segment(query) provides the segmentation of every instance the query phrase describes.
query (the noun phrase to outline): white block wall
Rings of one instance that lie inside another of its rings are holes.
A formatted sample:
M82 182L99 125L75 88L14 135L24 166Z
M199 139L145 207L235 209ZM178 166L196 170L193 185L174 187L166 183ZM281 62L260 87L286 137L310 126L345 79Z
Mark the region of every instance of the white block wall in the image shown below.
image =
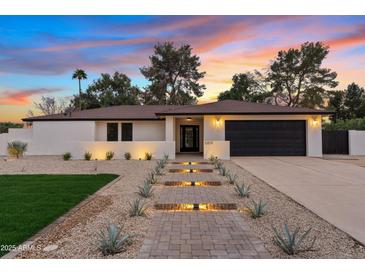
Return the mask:
M361 155L365 155L365 131L349 130L349 154L354 156L356 155L360 156Z

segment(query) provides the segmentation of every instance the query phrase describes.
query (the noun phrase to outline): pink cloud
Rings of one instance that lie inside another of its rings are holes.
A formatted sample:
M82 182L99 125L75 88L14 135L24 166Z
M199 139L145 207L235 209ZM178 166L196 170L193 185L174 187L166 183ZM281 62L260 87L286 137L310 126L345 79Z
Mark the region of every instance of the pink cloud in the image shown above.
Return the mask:
M0 105L26 105L30 103L30 97L34 95L38 95L52 93L61 91L64 89L56 88L39 88L38 89L34 89L12 90L6 90L0 93Z

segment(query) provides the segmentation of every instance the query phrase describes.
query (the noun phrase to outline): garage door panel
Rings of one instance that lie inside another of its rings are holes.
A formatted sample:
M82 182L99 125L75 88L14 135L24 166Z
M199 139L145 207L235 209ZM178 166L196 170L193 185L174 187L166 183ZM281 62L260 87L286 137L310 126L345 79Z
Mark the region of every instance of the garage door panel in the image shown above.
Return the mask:
M230 141L231 156L302 156L306 155L306 130L305 121L289 120L291 121L231 121L227 120L225 123L225 128L226 140Z

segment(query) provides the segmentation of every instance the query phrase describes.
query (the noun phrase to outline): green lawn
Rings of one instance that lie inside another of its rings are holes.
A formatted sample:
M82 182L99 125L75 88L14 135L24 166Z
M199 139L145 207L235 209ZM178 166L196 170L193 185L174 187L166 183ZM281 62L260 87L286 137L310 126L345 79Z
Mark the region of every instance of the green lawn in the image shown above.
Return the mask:
M21 243L47 225L51 223L70 209L108 183L117 177L117 175L109 174L100 174L98 175L0 175L0 257L8 252L3 250L5 245L16 245Z

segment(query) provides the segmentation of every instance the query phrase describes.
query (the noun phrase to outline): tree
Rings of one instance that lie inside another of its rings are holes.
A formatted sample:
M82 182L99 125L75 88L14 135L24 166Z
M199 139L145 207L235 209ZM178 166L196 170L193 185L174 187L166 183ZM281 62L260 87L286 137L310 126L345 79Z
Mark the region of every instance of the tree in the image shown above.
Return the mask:
M286 51L280 51L278 55L269 68L266 80L270 83L272 95L275 99L276 104L281 104L293 107L301 106L306 107L322 107L324 102L324 98L326 94L326 88L335 88L339 83L336 81L337 73L328 68L322 68L322 63L329 52L329 48L320 42L313 43L306 42L298 49L291 48Z
M203 78L206 72L199 72L198 69L201 64L198 56L192 54L192 48L188 45L183 45L179 48L175 48L173 42L165 42L165 43L155 45L153 55L149 57L151 64L151 66L139 68L144 77L151 83L146 89L145 93L146 104L171 104L175 105L192 104L196 103L197 97L201 97L205 88L204 85L199 84L199 80Z
M330 92L329 97L328 109L332 110L336 112L336 118L341 119L348 119L361 118L365 117L365 90L358 85L353 83L348 86L346 90Z
M106 73L102 74L100 78L94 81L89 86L84 93L81 94L81 103L80 100L80 96L75 96L71 104L74 106L82 105L82 109L86 109L104 107L118 105L133 105L140 104L140 95L141 93L137 86L132 86L131 81L125 74L116 72L112 75Z
M34 108L38 110L42 115L48 115L57 114L65 112L68 108L68 102L64 99L57 99L53 97L42 96L40 101L38 102L33 102ZM34 112L31 110L28 112L28 116L31 117L35 116Z
M253 73L250 72L235 74L232 78L233 83L230 89L220 93L218 96L218 100L224 100L229 99L260 103L264 101L271 94L266 90L261 78L262 76L257 70Z
M76 69L73 74L72 79L78 79L79 87L79 97L81 97L81 80L87 79L87 75L84 70L80 69ZM79 103L79 108L81 111L81 100Z
M8 133L9 128L22 128L23 126L23 124L16 123L10 122L0 122L0 134L3 133Z

